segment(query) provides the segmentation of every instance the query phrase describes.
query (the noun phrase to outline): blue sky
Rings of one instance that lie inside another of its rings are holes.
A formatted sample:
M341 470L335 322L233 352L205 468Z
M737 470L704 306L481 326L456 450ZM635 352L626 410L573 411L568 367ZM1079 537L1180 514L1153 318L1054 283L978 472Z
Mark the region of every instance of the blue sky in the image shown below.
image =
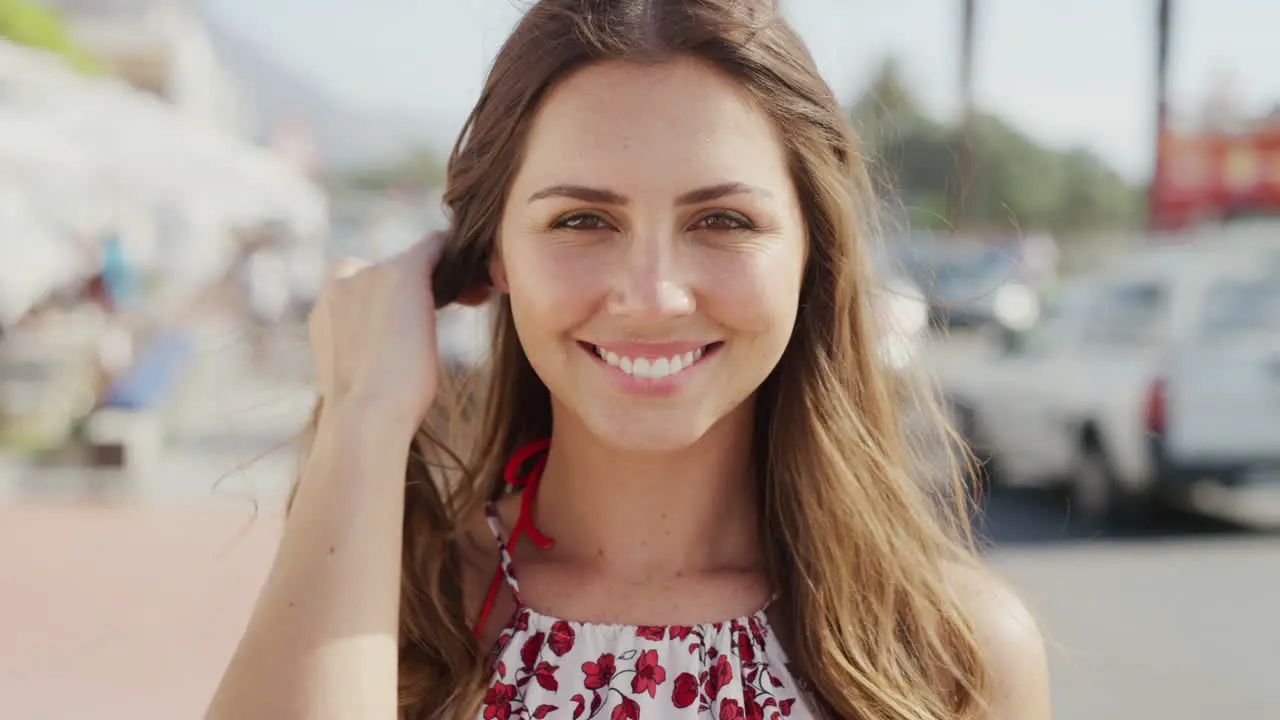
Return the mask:
M1155 0L980 0L976 89L980 103L1038 139L1056 146L1082 145L1093 149L1130 177L1141 177L1151 170ZM359 107L433 118L432 126L460 127L495 51L522 11L523 0L209 0L209 12L339 98ZM783 6L811 48L824 75L844 100L851 99L887 54L901 58L922 102L938 117L953 117L958 105L955 84L960 0L784 0ZM1178 0L1172 74L1174 99L1184 111L1196 111L1213 86L1229 85L1236 101L1253 113L1280 103L1280 3L1273 0Z

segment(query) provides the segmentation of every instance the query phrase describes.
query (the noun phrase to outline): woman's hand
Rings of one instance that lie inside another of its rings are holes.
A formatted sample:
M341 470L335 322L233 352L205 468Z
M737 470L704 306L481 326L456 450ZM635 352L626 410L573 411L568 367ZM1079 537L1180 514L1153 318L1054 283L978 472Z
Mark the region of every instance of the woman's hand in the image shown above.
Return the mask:
M437 394L439 379L435 313L430 278L447 236L446 232L433 233L403 253L374 264L356 260L341 261L333 278L327 283L309 317L309 333L321 397L328 409L357 405L411 433L421 424Z

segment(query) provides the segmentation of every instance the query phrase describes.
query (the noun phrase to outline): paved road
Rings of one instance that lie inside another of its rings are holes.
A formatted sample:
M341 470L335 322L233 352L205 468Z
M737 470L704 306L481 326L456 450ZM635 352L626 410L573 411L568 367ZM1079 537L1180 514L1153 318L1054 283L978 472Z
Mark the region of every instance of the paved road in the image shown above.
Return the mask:
M1274 681L1280 666L1280 627L1275 614L1280 605L1280 543L1264 538L1204 538L1188 541L1153 540L1005 549L991 559L1024 593L1051 635L1056 718L1070 720L1122 720L1153 718L1164 720L1205 720L1209 718L1280 718L1280 686Z
M75 504L11 506L0 511L0 704L0 717L16 720L186 720L200 717L242 629L262 578L266 574L279 524L274 515L264 513L254 522L251 506L218 504L89 506Z
M175 453L149 471L129 478L104 474L89 476L72 468L28 468L0 458L0 585L0 716L22 720L170 720L198 717L235 642L268 566L279 527L278 501L294 465L289 449L259 457L293 433L305 416L310 398L298 382L273 381L249 375L227 336L210 335ZM1151 527L1125 528L1107 538L1086 536L1071 525L1062 499L1046 493L1002 493L991 498L983 528L995 542L990 561L1023 591L1053 638L1056 717L1060 720L1280 718L1280 619L1280 541L1194 517L1172 514ZM90 484L128 489L90 504L76 497ZM266 500L256 514L250 496Z

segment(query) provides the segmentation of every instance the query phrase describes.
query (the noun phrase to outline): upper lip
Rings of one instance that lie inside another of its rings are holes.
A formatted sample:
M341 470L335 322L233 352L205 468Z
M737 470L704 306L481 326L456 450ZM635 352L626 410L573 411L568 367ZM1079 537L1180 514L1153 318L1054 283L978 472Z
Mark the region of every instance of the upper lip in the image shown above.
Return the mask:
M629 341L620 341L616 342L588 342L588 344L605 351L624 357L669 357L699 350L715 342L699 341L677 341L655 342Z

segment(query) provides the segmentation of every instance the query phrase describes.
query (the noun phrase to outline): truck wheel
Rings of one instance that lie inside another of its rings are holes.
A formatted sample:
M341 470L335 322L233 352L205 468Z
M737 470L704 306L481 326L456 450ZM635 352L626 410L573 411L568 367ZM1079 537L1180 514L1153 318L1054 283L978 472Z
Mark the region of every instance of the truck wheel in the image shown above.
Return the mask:
M1071 479L1070 490L1070 510L1072 518L1087 530L1100 531L1116 527L1140 524L1146 520L1149 504L1146 498L1127 493L1117 483L1114 471L1104 450L1096 440L1087 437L1082 444Z

